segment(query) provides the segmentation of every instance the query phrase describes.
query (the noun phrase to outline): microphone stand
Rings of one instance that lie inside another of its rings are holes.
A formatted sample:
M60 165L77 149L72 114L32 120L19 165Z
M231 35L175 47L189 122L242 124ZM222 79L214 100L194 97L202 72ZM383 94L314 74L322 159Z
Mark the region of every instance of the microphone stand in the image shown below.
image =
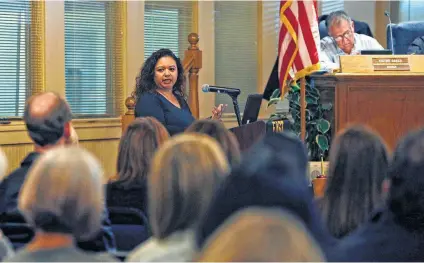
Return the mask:
M231 95L229 94L230 98L231 97L233 104L235 113L237 118L238 126L241 126L241 122L239 106L238 104L237 97L239 95Z
M386 10L385 12L385 16L388 18L389 24L389 30L391 42L392 55L396 54L395 53L394 48L394 42L393 35L392 24L391 20L390 13L389 14Z

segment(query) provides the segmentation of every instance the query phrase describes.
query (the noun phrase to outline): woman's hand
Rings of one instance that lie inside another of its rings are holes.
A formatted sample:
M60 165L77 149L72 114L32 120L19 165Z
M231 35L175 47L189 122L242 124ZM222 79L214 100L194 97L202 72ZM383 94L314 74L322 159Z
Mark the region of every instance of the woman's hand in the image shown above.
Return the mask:
M220 105L213 107L212 112L212 119L216 120L220 120L222 116L222 114L227 106L227 104L223 105L225 104L220 104Z

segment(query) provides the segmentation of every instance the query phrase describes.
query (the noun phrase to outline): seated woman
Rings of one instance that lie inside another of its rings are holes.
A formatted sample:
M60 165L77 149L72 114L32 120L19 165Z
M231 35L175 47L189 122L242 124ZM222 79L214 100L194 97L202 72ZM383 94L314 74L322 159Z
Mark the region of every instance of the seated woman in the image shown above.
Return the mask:
M383 203L382 185L384 180L387 176L388 168L388 156L386 148L380 137L373 132L361 126L354 126L347 129L337 136L332 145L329 160L329 167L327 183L325 193L322 199L318 201L322 214L324 220L329 230L335 238L341 238L350 233L367 220L373 210Z
M148 180L149 221L152 229L153 237L140 245L127 257L127 261L135 262L148 261L190 261L195 250L194 241L194 230L207 207L217 186L229 172L229 166L224 153L217 142L207 135L186 133L178 136L165 143L158 151L154 158Z
M225 127L223 123L218 121L212 120L198 120L188 127L186 131L189 132L196 132L206 134L217 140L226 154L229 164L233 167L239 164L241 155L238 142L234 134Z
M136 89L135 91L137 99L135 111L135 117L141 117L150 116L154 117L162 123L168 131L171 136L184 131L194 120L188 104L187 105L185 90L185 80L183 67L179 58L169 49L160 49L152 54L145 62L136 80ZM220 119L223 111L223 106L222 104L212 110L212 119Z
M77 248L76 240L88 240L100 231L101 223L101 218L104 207L104 198L103 171L98 161L90 153L85 150L71 146L49 150L42 155L33 166L27 176L19 196L18 204L27 222L35 229L35 235L32 241L13 256L4 260L11 262L45 262L49 261L74 262L116 261L113 257L103 254L94 254L85 252Z
M106 202L108 207L116 206L117 207L129 207L139 209L146 213L147 199L147 178L152 158L157 149L168 139L169 135L167 131L162 124L152 117L147 117L143 118L138 118L130 124L120 140L117 162L117 172L116 176L112 178L107 186L107 191Z

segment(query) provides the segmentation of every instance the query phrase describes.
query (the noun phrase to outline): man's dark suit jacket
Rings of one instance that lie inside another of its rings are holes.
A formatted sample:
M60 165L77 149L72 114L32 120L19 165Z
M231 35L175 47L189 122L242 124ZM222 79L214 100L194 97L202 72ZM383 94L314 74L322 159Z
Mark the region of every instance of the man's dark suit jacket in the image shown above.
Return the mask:
M371 220L342 240L332 251L333 255L328 258L330 261L369 262L399 262L424 261L424 233L417 231L410 231L395 221L394 216L390 210L386 209L375 213Z
M1 215L18 213L17 203L19 192L24 182L26 176L29 170L32 165L41 154L36 152L32 152L21 162L21 166L14 171L1 182L0 187L0 213ZM109 251L113 252L116 248L115 241L111 228L107 209L105 209L103 215L101 232L93 239L89 241L78 242L78 246L82 249L92 251Z

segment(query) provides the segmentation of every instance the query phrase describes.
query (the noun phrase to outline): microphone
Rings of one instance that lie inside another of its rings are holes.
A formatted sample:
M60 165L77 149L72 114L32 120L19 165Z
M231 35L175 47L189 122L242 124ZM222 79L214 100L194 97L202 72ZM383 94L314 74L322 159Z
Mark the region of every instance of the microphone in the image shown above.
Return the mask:
M389 22L389 28L391 41L391 45L392 55L394 55L394 41L393 37L392 24L390 16L390 14L386 9L384 13L387 18L388 18Z
M204 92L208 92L223 93L227 94L231 96L238 96L240 93L240 89L234 88L223 87L208 85L210 84L205 84L203 85L202 86L202 91Z

